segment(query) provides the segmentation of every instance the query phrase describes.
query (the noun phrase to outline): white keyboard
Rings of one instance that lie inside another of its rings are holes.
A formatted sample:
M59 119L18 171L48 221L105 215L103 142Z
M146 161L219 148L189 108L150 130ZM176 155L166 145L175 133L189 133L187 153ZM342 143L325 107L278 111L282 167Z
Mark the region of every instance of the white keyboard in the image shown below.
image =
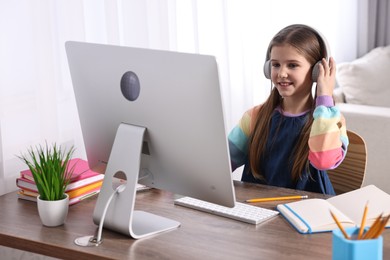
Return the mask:
M256 225L265 221L279 214L279 212L274 210L267 209L243 203L237 202L235 207L231 208L211 203L197 199L189 197L182 197L174 201L174 204L191 208L202 211L221 216L237 220Z

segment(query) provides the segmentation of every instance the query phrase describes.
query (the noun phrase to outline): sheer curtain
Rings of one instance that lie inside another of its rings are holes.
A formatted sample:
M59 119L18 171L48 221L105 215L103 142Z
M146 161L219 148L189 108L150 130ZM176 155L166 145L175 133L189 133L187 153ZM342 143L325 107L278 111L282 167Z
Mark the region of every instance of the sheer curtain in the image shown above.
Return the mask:
M0 45L0 194L16 189L15 180L21 170L25 167L16 156L27 148L38 144L56 142L61 145L76 145L76 155L85 158L85 153L64 46L65 41L72 40L196 53L215 55L218 61L228 130L232 127L246 109L263 101L269 92L270 82L265 79L262 72L266 49L271 38L280 28L292 23L305 23L313 26L326 35L332 49L333 56L339 61L350 60L356 57L357 10L355 0L337 1L302 0L298 1L280 0L259 1L255 0L71 0L16 0L12 1L0 0L0 29L2 34Z
M359 0L358 12L359 20L358 18L359 23L358 28L359 28L358 39L358 57L360 57L367 53L371 50L377 47L390 45L390 0Z

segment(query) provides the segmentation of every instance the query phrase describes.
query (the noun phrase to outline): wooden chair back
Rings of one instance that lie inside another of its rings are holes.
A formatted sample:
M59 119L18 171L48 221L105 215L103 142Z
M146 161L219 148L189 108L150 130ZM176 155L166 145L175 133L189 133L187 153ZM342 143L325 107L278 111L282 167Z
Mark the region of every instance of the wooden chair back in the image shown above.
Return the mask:
M328 170L328 174L331 181L335 190L336 194L339 194L354 190L362 187L362 185L365 174L367 162L367 151L365 142L363 138L359 135L353 131L347 130L347 134L349 139L349 144L346 156L341 164L337 168L332 170Z

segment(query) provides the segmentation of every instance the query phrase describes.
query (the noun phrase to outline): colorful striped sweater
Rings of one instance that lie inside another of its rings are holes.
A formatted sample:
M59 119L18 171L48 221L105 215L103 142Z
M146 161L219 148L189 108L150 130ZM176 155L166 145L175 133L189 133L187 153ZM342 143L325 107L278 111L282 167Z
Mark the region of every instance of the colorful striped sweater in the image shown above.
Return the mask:
M261 180L254 178L250 172L250 168L248 158L248 143L251 129L260 106L257 106L245 112L238 125L232 129L228 137L232 169L245 165L242 177L243 181L259 183L283 187L312 191L327 194L334 194L334 190L327 174L326 170L335 168L342 162L345 156L349 142L347 137L344 117L340 113L339 109L333 105L333 99L329 96L321 96L316 98L316 107L313 115L314 119L311 130L309 141L309 166L310 172L304 172L298 182L294 182L291 177L292 159L291 154L295 146L303 126L307 119L308 111L298 115L292 115L287 113L283 113L280 109L276 109L273 114L270 129L270 134L266 146L267 151L261 159L260 169L266 180Z

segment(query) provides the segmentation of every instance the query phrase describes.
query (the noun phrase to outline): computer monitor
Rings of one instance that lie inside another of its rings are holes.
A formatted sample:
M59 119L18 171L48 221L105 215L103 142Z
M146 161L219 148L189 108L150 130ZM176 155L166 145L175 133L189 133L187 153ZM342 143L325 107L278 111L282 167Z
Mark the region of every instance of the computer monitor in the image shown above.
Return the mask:
M101 191L98 197L93 216L94 221L97 225L101 220L107 204L114 190L112 186L113 178L119 174L124 175L127 181L125 189L114 198L106 211L104 227L138 238L176 227L181 224L163 218L157 219L149 213L134 211L135 187L137 182L156 188L230 207L234 207L235 199L220 86L216 59L212 56L80 42L66 42L66 49L88 162L91 169L95 169L100 163L108 163ZM162 227L152 227L157 223L168 222Z

